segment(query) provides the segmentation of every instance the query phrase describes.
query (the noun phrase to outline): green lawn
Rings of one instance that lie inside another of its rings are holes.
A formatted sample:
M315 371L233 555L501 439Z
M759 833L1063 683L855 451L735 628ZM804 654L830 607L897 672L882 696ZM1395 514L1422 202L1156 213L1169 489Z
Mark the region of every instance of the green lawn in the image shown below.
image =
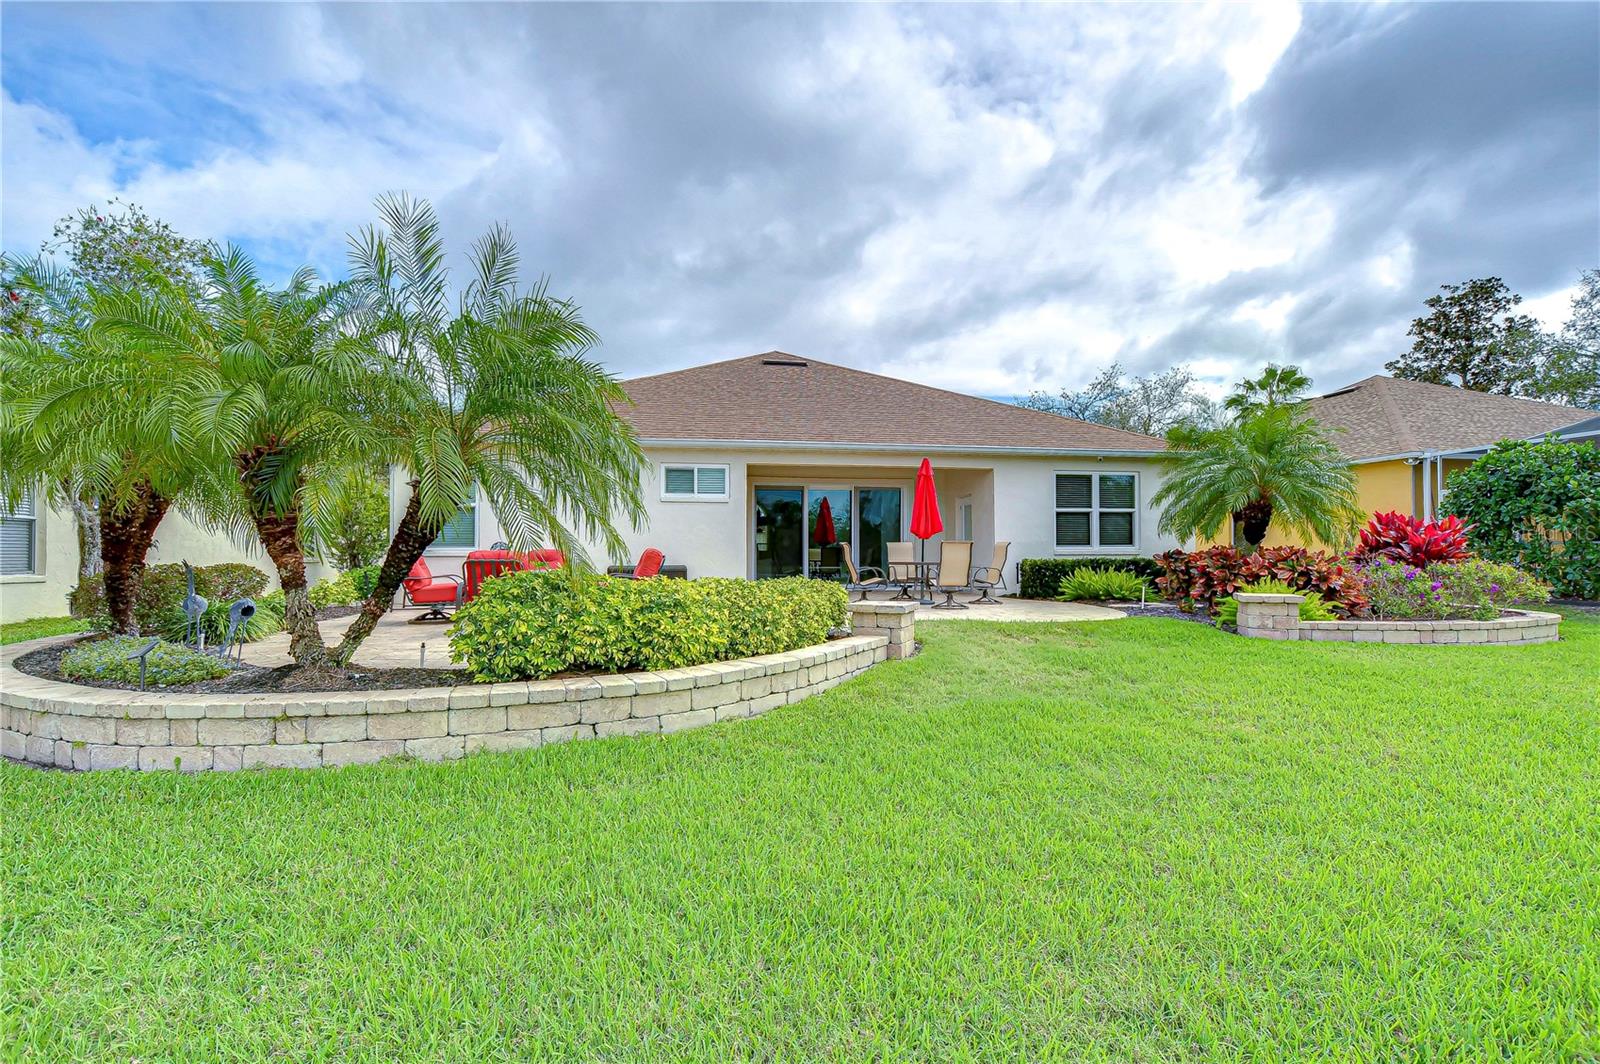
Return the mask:
M46 617L0 624L0 646L52 636L86 631L90 625L87 619L69 617Z
M766 717L657 739L591 742L456 763L194 777L70 774L4 767L4 1042L9 1056L42 1060L1006 1060L1593 1059L1600 1045L1600 619L1571 616L1560 645L1513 648L1271 644L1174 621L1005 626L968 621L924 626L925 652Z

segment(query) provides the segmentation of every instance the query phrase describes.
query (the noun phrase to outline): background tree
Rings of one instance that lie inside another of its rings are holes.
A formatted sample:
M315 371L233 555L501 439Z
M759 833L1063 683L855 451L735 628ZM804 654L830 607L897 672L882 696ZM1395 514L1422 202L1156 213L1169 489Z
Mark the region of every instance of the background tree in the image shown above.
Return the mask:
M1245 417L1270 407L1299 405L1313 382L1298 366L1269 363L1258 377L1242 381L1231 395L1223 401L1223 408L1235 417Z
M595 341L574 305L549 297L543 284L526 293L517 287L519 263L515 242L499 226L474 243L470 257L471 278L453 304L437 219L429 204L400 195L378 201L381 223L352 238L352 279L374 310L376 336L410 385L383 413L381 432L390 458L409 472L412 491L382 564L377 584L334 655L346 663L392 602L401 582L448 520L481 495L491 505L514 550L553 545L579 566L588 564L583 543L597 540L614 557L625 548L614 522L636 523L642 512L639 478L643 458L630 426L614 412L628 398L619 384L587 356Z
M1453 384L1476 391L1513 394L1519 381L1527 377L1528 338L1539 331L1538 321L1530 316L1511 313L1523 301L1496 276L1440 286L1444 294L1426 299L1430 314L1414 319L1408 333L1414 340L1411 350L1385 366L1397 377L1439 384Z
M1560 336L1548 338L1542 349L1538 371L1522 391L1532 397L1590 409L1600 409L1600 270L1587 270L1581 274L1578 293L1573 297L1571 315Z
M1063 390L1054 396L1039 390L1017 401L1017 405L1149 435L1160 436L1179 424L1204 425L1214 424L1218 417L1217 406L1198 388L1198 382L1191 371L1181 365L1160 373L1125 380L1126 372L1119 363L1114 362L1100 373L1083 389L1077 391Z

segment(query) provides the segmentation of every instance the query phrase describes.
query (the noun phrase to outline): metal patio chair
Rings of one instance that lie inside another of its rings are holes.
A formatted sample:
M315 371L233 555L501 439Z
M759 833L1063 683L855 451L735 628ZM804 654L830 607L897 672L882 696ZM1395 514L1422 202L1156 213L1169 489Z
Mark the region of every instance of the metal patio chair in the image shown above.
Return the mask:
M972 604L999 604L999 600L991 595L996 586L1008 590L1004 576L1004 567L1006 563L1010 544L1008 540L995 543L992 565L985 567L977 567L972 570L971 578L972 586L981 591L980 597L972 600Z
M969 604L956 602L954 597L957 592L971 588L971 557L972 541L941 541L937 571L933 584L933 589L946 595L944 602L935 605L933 609L967 609Z

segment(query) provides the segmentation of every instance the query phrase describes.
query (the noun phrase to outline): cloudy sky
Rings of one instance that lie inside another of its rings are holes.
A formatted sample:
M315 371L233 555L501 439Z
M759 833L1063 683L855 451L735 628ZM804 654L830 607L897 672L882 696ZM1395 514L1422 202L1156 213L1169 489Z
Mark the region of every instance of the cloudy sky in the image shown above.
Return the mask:
M677 5L64 5L6 2L1 13L3 248L33 251L59 215L117 193L197 236L239 242L278 272L306 260L331 276L343 271L345 233L371 218L375 195L402 188L434 200L455 248L500 219L520 237L527 269L582 305L614 370L627 376L778 348L985 395L1079 385L1114 358L1141 372L1185 362L1219 388L1269 359L1298 361L1327 389L1372 373L1404 347L1407 322L1440 283L1498 273L1556 325L1579 270L1600 266L1600 6L1587 4L941 7Z

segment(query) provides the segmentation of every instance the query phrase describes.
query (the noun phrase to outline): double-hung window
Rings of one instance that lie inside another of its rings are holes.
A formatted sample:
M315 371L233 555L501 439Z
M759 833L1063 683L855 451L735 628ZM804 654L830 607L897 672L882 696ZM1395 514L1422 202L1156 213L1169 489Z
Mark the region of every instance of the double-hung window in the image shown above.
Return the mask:
M662 466L662 499L672 501L726 501L728 497L728 465L684 465L670 464Z
M15 509L7 511L0 508L0 576L36 574L37 519L34 496L29 492L24 494Z
M1055 476L1055 544L1058 550L1095 549L1133 549L1137 542L1137 475L1132 473L1096 473L1058 472Z
M471 550L477 546L476 486L471 498L441 529L438 535L431 545L429 549L448 549Z

